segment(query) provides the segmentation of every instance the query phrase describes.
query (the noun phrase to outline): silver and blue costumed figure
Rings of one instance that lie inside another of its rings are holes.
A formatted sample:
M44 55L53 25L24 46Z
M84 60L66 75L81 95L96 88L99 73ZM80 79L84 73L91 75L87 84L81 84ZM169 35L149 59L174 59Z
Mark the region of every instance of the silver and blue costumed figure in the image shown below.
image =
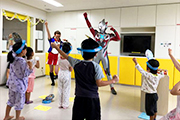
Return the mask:
M108 26L107 25L107 21L106 23L104 18L100 23L99 21L99 25L98 27L100 32L99 32L92 27L90 21L88 20L87 13L85 13L83 14L87 24L96 41L97 41L102 48L102 50L98 52L97 56L94 59L95 62L100 63L100 61L102 61L103 67L103 68L108 79L109 80L113 79L112 78L111 74L110 73L109 61L107 49L108 45L110 41L120 41L120 37L117 31L112 27L109 29L112 30L114 33L115 34L111 33L107 33L105 32ZM112 94L116 95L117 93L114 88L112 83L111 86L110 84Z

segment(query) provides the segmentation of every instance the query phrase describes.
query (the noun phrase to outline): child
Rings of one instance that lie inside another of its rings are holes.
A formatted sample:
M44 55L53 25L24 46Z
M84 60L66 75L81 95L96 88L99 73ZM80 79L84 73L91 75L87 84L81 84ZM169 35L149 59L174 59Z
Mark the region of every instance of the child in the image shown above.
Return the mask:
M9 114L12 107L15 106L16 114L16 120L22 120L26 119L24 117L20 117L21 109L22 111L25 101L25 93L27 89L28 83L28 77L32 71L32 63L28 62L27 64L26 60L21 56L24 56L26 53L26 49L25 40L24 40L21 42L15 43L13 46L13 47L12 51L8 53L8 61L10 61L10 71L9 78L7 84L9 87L9 99L7 103L6 112L4 119L4 120L8 120L14 117L9 115Z
M60 71L59 70L58 84L59 98L59 102L60 108L64 108L64 109L68 108L69 104L70 89L71 87L71 74L72 68L69 62L62 56L61 56L58 63L59 63ZM70 53L71 49L71 44L67 42L64 42L62 46L62 51L66 53L68 55Z
M114 75L112 80L107 81L103 81L101 80L104 76L101 68L100 65L91 60L95 57L96 53L102 49L97 42L90 38L85 40L81 43L81 47L82 49L79 48L78 50L82 51L82 56L85 60L81 60L73 58L69 56L62 51L53 43L51 43L52 47L56 48L61 55L70 62L71 66L74 68L75 74L76 87L75 90L75 98L73 108L72 120L82 120L86 119L93 120L99 120L101 119L99 94L98 93L98 87L109 85L118 81L118 79L119 79L117 75Z
M34 102L32 101L30 101L30 96L31 92L33 92L34 85L35 73L35 67L38 68L39 68L40 64L39 66L39 57L37 57L34 59L33 60L34 53L32 48L31 47L27 47L27 54L26 52L27 61L32 62L32 64L33 72L29 75L28 80L28 87L26 93L26 98L25 102L26 104L30 104Z
M172 88L171 93L173 95L177 95L177 107L171 111L166 115L162 118L159 120L180 120L180 81ZM180 71L180 62L179 64L178 60L176 60L172 54L172 50L170 49L168 49L169 55L177 70Z
M159 80L163 77L165 76L163 75L161 75L157 74L158 66L159 68L159 62L156 60L155 59L151 59L146 62L147 66L147 71L144 71L138 63L136 59L137 58L133 58L133 60L136 66L135 66L140 73L141 73L144 78L141 88L142 91L146 93L145 100L145 107L146 113L149 117L150 115L150 120L154 120L156 119L157 111L157 99L158 101L157 89L159 82Z

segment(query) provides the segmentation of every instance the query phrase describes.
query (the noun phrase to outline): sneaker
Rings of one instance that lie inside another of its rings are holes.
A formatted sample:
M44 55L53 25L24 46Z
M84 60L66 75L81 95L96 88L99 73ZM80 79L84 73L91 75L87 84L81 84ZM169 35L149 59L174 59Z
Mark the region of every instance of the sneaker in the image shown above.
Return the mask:
M111 92L113 95L117 95L117 93L113 87L111 88Z
M64 107L60 106L59 106L60 109Z
M42 103L47 104L51 103L53 98L54 98L54 94L52 94L48 95L44 100L43 98Z
M55 86L55 83L52 83L51 86Z
M51 100L51 102L54 97L54 94L51 94L49 95L44 99L49 100Z

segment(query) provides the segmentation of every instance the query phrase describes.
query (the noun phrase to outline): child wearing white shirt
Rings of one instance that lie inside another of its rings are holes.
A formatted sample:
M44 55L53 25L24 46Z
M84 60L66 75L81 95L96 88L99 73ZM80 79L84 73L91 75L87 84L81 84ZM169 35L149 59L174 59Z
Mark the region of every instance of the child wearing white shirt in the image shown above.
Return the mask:
M71 85L71 72L73 69L68 61L68 60L61 56L58 63L59 63L59 67L60 69L58 77L58 85L59 101L59 108L63 108L64 109L68 108L69 104L70 91ZM71 51L72 50L71 45L69 42L64 42L62 46L62 50L68 55Z
M137 70L141 73L144 78L143 82L142 83L141 90L146 93L145 100L145 107L146 113L149 117L150 115L150 120L156 120L157 110L157 102L158 98L157 89L159 82L162 77L164 77L164 75L157 74L157 71L159 66L159 62L157 60L153 59L151 59L146 62L147 66L147 71L143 70L139 64L138 63L136 58L133 58L133 60L136 66L135 66Z

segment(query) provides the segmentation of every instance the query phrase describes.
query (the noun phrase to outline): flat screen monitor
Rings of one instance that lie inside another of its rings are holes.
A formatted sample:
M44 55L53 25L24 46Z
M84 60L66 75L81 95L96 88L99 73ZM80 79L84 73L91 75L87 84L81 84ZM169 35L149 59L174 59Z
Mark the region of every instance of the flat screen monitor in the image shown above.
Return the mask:
M135 56L145 56L145 52L148 48L149 49L153 52L154 52L154 35L123 35L121 46L121 52L122 54L132 56L130 55Z

